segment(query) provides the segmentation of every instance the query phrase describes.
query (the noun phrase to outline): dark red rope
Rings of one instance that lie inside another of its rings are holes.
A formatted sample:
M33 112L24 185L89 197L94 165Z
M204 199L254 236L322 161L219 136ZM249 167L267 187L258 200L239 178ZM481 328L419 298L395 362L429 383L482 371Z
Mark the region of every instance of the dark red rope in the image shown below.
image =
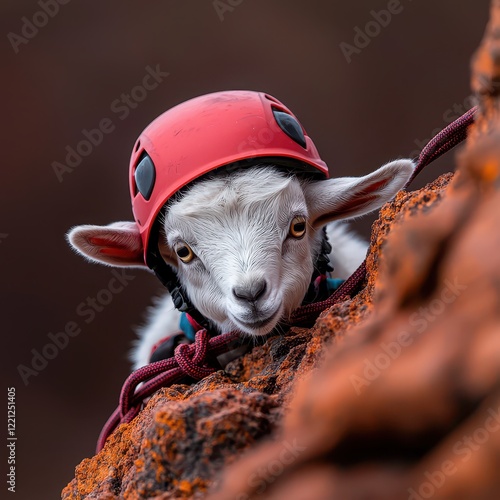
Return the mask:
M421 152L414 172L404 187L406 189L420 172L425 167L450 150L465 140L467 136L467 129L474 121L474 117L478 108L475 106L445 128L434 137L425 147Z
M122 388L118 407L107 421L100 434L97 445L97 452L102 449L108 437L119 424L129 422L138 414L144 401L160 388L170 386L187 375L197 380L203 379L217 369L208 365L207 356L215 357L225 352L239 337L237 333L233 332L223 334L210 338L206 330L201 330L196 333L194 344L181 344L176 347L174 357L149 364L133 372L126 380ZM143 385L138 389L139 384Z
M326 300L302 306L295 310L290 317L290 324L298 324L315 319L318 314L323 311L348 297L352 297L358 291L366 276L366 261L364 261L352 275L331 295Z
M161 388L169 386L187 376L200 380L216 371L216 367L210 365L208 358L212 359L231 349L239 338L239 333L232 332L210 337L207 331L203 329L197 332L194 344L181 344L176 347L174 357L149 364L133 372L127 379L122 388L118 406L106 423L101 432L97 445L98 453L103 447L108 437L119 424L129 422L139 413L145 400ZM414 173L403 189L406 189L413 180L424 167L466 139L468 125L473 123L475 113L477 108L473 108L434 137L421 152ZM289 322L296 325L309 321L314 321L319 313L348 297L353 297L362 287L366 278L366 259L353 274L326 300L300 307L291 315Z

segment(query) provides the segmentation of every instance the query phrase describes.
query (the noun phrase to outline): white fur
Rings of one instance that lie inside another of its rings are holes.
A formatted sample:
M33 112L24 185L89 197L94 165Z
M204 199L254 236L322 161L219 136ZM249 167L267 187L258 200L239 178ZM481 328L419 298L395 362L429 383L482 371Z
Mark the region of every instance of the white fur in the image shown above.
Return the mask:
M345 222L333 222L327 225L327 233L328 239L332 247L332 251L330 254L330 263L335 268L331 274L333 278L347 279L359 266L366 256L368 244L349 228Z
M134 343L134 347L129 354L135 370L136 369L147 364L150 357L153 346L161 340L174 334L179 331L180 312L174 306L170 294L166 294L162 297L156 299L154 305L148 310L148 320L145 326L139 328L137 332L139 337Z
M288 317L301 303L309 285L315 257L321 244L322 227L328 224L327 232L333 248L330 259L335 268L334 277L347 278L364 259L367 244L348 231L344 223L330 221L355 217L374 210L393 197L413 172L413 163L407 159L391 163L364 177L333 179L322 181L303 181L269 165L259 166L218 175L198 182L169 204L162 222L165 235L161 252L176 269L180 281L196 308L222 332L236 330L248 335L263 335L269 333L281 319ZM141 256L137 257L138 230L134 225L115 224L110 226L80 226L69 232L69 240L78 251L94 260L116 265L141 265ZM131 355L135 369L147 363L153 345L163 338L178 333L179 314L168 295L155 306L147 324L140 332L140 339ZM307 233L301 240L289 235L291 222L296 215L307 218ZM265 291L250 300L235 296L233 290L249 290L264 279L266 284ZM196 255L190 263L184 263L176 257L175 249L187 243ZM126 263L121 256L115 263L109 249L119 249L118 255L128 255Z

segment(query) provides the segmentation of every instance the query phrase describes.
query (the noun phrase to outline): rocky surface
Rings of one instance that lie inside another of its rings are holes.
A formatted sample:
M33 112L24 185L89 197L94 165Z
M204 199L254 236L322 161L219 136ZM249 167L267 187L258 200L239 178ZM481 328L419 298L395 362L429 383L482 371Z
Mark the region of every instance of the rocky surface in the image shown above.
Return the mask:
M323 312L313 329L292 329L287 335L274 337L230 365L193 386L178 385L159 391L135 420L118 428L98 455L78 465L75 478L63 491L62 499L174 499L178 498L245 499L389 499L395 498L500 499L500 201L500 129L498 109L500 2L494 2L492 21L474 61L473 87L480 99L479 118L459 159L457 175L445 175L418 192L400 193L393 203L384 206L374 227L367 265L367 283L359 294Z

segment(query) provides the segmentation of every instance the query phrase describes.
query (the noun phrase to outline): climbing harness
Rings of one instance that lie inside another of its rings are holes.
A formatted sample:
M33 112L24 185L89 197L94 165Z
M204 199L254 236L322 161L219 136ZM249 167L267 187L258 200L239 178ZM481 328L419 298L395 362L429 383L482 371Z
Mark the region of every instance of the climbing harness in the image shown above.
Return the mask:
M165 342L161 342L153 353L151 363L133 372L126 380L122 388L118 406L106 423L100 434L97 446L97 452L102 449L108 437L119 424L130 422L140 411L146 400L160 388L169 386L188 377L192 380L200 380L226 365L220 359L229 352L241 352L242 340L237 331L210 336L203 316L199 322L199 316L186 306L188 323L196 330L193 343L185 343L183 335L171 337L171 344L164 346ZM343 284L333 283L339 287L327 298L323 300L324 291L328 289L328 263L324 257L332 250L326 238L316 265L317 270L302 306L295 310L290 319L288 326L309 325L313 324L319 313L341 301L352 297L361 289L366 278L366 260ZM477 108L476 106L445 128L428 143L419 156L416 169L404 188L405 190L423 168L466 139L467 129L473 122ZM302 136L295 125L288 124L288 129L282 128L286 134L298 135L293 141L311 140ZM146 245L155 246L155 231L147 229ZM147 174L141 181L143 194L151 195L148 186ZM167 353L173 351L173 356L166 359L153 360L162 357L161 348ZM140 141L148 142L147 136L142 136L134 148L135 152L140 150ZM280 103L267 95L266 99L285 107ZM322 164L318 155L316 169L320 169ZM133 195L137 196L137 187L132 187ZM294 117L287 109L285 114ZM317 292L321 285L323 293ZM141 158L142 151L135 159ZM175 278L168 276L167 281ZM152 177L149 171L149 182ZM161 278L165 285L165 278Z

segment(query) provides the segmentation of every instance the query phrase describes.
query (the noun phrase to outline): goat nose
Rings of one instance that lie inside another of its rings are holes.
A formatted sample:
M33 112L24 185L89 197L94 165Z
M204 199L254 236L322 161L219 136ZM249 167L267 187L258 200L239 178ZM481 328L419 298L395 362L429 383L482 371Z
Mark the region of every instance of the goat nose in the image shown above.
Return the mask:
M267 286L265 279L260 279L262 280L257 280L248 285L242 286L237 286L233 287L233 294L236 298L250 302L254 302L266 292Z

